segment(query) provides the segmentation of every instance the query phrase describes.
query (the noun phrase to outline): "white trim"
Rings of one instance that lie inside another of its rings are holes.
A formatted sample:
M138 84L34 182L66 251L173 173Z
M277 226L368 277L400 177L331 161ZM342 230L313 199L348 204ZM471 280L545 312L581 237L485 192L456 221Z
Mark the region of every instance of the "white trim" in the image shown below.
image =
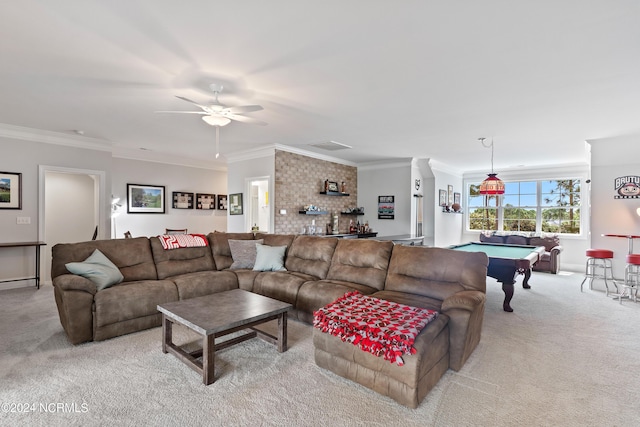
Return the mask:
M210 160L204 159L196 159L171 155L164 153L147 150L133 149L122 147L113 147L112 157L132 160L145 161L155 163L176 165L179 166L199 168L203 169L226 172L228 168L224 162L214 159Z
M461 177L463 176L463 171L452 167L446 164L434 159L429 159L428 164L432 171L437 171L449 174L454 176Z
M357 165L358 171L363 171L385 169L404 167L411 167L413 158L405 158L407 159L400 160L396 159L388 161L384 161L368 163L359 164Z
M331 162L349 166L357 167L357 164L346 160L330 156L320 154L293 147L277 144L265 146L226 155L229 164L253 159L271 156L275 156L275 152L279 150L301 155L308 157Z
M110 152L112 143L106 140L76 135L70 135L62 133L30 128L4 124L0 123L0 137L59 145Z

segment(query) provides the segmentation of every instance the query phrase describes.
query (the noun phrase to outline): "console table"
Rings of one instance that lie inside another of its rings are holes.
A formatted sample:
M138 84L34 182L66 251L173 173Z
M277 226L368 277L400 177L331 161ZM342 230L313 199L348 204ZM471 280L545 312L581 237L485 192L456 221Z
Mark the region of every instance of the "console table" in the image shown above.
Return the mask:
M18 242L0 243L0 248L30 247L35 247L36 254L35 269L35 276L15 279L0 280L0 283L35 279L36 285L39 290L40 284L40 247L47 244L41 241L35 241L33 242Z

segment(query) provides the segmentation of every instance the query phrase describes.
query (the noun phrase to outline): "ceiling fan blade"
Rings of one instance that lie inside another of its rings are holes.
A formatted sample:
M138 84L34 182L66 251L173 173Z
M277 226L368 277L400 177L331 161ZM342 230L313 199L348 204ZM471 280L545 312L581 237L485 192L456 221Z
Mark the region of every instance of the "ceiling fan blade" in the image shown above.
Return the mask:
M245 113L263 110L263 107L259 105L248 105L244 106L238 106L225 108L226 111L233 114L241 113Z
M240 122L254 124L263 126L267 125L267 123L256 119L254 118L240 115L232 114L228 114L223 117L226 117L232 120L235 120Z
M207 107L205 106L200 104L194 101L184 97L180 96L175 96L179 99L186 101L195 105L203 109L203 110Z
M208 113L204 111L156 111L156 113L175 113L186 114L190 114L207 115Z

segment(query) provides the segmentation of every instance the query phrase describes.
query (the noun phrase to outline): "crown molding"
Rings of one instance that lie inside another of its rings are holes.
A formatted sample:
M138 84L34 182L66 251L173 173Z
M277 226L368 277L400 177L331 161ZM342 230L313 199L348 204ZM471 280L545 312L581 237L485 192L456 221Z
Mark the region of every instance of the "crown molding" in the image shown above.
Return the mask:
M412 158L408 158L404 159L396 159L384 161L380 161L364 163L358 164L358 171L363 171L385 169L404 167L412 167Z
M451 166L434 159L429 159L428 164L432 171L436 171L449 174L454 176L463 177L463 171L459 169L451 167Z
M25 127L18 126L0 123L0 137L36 142L67 146L71 147L111 152L112 150L112 143L106 140L78 135L74 135Z
M115 146L112 151L112 157L126 159L181 166L212 170L217 171L222 171L226 172L228 169L227 165L224 161L218 160L195 159L195 158L184 157L148 150L133 149Z
M278 144L273 144L271 145L263 146L252 149L234 153L226 156L229 164L263 157L274 156L276 151L284 151L320 160L341 164L354 167L358 167L355 163L334 157L320 154L289 146Z

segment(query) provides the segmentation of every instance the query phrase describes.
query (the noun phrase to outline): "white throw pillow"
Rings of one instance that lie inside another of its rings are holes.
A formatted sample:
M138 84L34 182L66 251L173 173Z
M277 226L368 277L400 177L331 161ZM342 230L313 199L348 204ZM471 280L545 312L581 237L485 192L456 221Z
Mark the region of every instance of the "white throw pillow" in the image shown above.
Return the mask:
M95 283L99 291L121 282L124 278L118 267L114 264L99 250L95 249L93 253L83 262L73 262L65 264L68 271L86 278Z
M253 268L254 271L286 271L284 264L284 257L287 246L271 246L259 244L255 246L257 251L255 264Z

